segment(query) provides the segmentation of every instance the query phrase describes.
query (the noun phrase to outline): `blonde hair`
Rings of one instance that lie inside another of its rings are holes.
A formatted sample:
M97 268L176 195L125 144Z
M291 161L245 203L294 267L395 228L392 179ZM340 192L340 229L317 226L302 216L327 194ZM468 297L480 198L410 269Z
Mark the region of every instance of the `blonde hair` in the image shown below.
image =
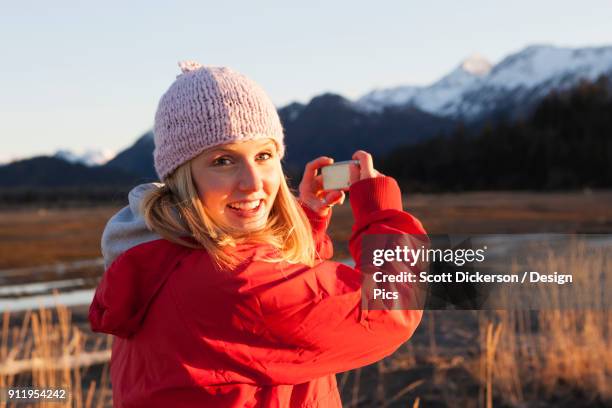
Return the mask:
M200 199L191 174L191 161L185 163L164 179L164 185L148 193L143 200L141 209L148 227L169 241L193 248L203 248L208 252L214 265L221 270L234 268L244 261L232 248L241 243L267 243L277 250L278 255L265 258L265 262L278 262L301 263L312 267L315 261L316 249L310 223L299 203L287 184L286 176L282 175L279 190L265 226L260 230L247 233L214 223Z

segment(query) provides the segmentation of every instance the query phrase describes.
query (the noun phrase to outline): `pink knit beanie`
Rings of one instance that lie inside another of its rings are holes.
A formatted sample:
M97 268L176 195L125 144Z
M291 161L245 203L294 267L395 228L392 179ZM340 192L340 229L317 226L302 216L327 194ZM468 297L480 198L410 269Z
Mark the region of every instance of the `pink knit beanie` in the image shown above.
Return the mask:
M222 144L257 139L270 138L275 140L281 159L285 152L283 129L276 109L266 93L253 81L241 74L227 67L203 66L194 62L188 61L179 63L182 72L162 97L159 103L155 117L154 130L154 162L156 171L161 180L173 172L176 168L200 154L204 149Z

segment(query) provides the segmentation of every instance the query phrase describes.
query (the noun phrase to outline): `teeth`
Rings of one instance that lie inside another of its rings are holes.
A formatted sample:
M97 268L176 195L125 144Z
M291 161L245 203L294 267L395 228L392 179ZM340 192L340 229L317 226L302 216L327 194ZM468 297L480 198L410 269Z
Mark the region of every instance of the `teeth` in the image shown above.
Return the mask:
M243 202L229 204L230 207L235 209L246 210L250 210L254 209L258 207L261 200L255 200L257 201Z

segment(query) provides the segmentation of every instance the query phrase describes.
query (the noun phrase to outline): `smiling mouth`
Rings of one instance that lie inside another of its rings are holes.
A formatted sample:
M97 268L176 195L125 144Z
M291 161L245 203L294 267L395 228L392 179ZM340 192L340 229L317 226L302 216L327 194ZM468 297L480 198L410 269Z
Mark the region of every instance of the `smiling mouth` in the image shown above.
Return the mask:
M226 205L234 213L239 216L244 217L250 217L257 216L264 207L262 198L261 200L247 201L237 202Z

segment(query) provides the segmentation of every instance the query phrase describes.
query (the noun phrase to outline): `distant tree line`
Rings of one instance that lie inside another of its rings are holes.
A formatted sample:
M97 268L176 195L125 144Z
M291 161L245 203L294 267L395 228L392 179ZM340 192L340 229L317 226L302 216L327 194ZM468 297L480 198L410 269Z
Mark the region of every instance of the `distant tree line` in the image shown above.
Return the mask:
M467 130L465 126L459 126L447 136L441 134L422 142L397 149L376 163L382 172L395 177L401 185L413 191L433 192L441 191L490 190L553 190L587 188L612 188L612 94L610 81L604 76L593 83L583 82L569 91L549 93L528 118L512 123L504 122L484 125L477 130Z

